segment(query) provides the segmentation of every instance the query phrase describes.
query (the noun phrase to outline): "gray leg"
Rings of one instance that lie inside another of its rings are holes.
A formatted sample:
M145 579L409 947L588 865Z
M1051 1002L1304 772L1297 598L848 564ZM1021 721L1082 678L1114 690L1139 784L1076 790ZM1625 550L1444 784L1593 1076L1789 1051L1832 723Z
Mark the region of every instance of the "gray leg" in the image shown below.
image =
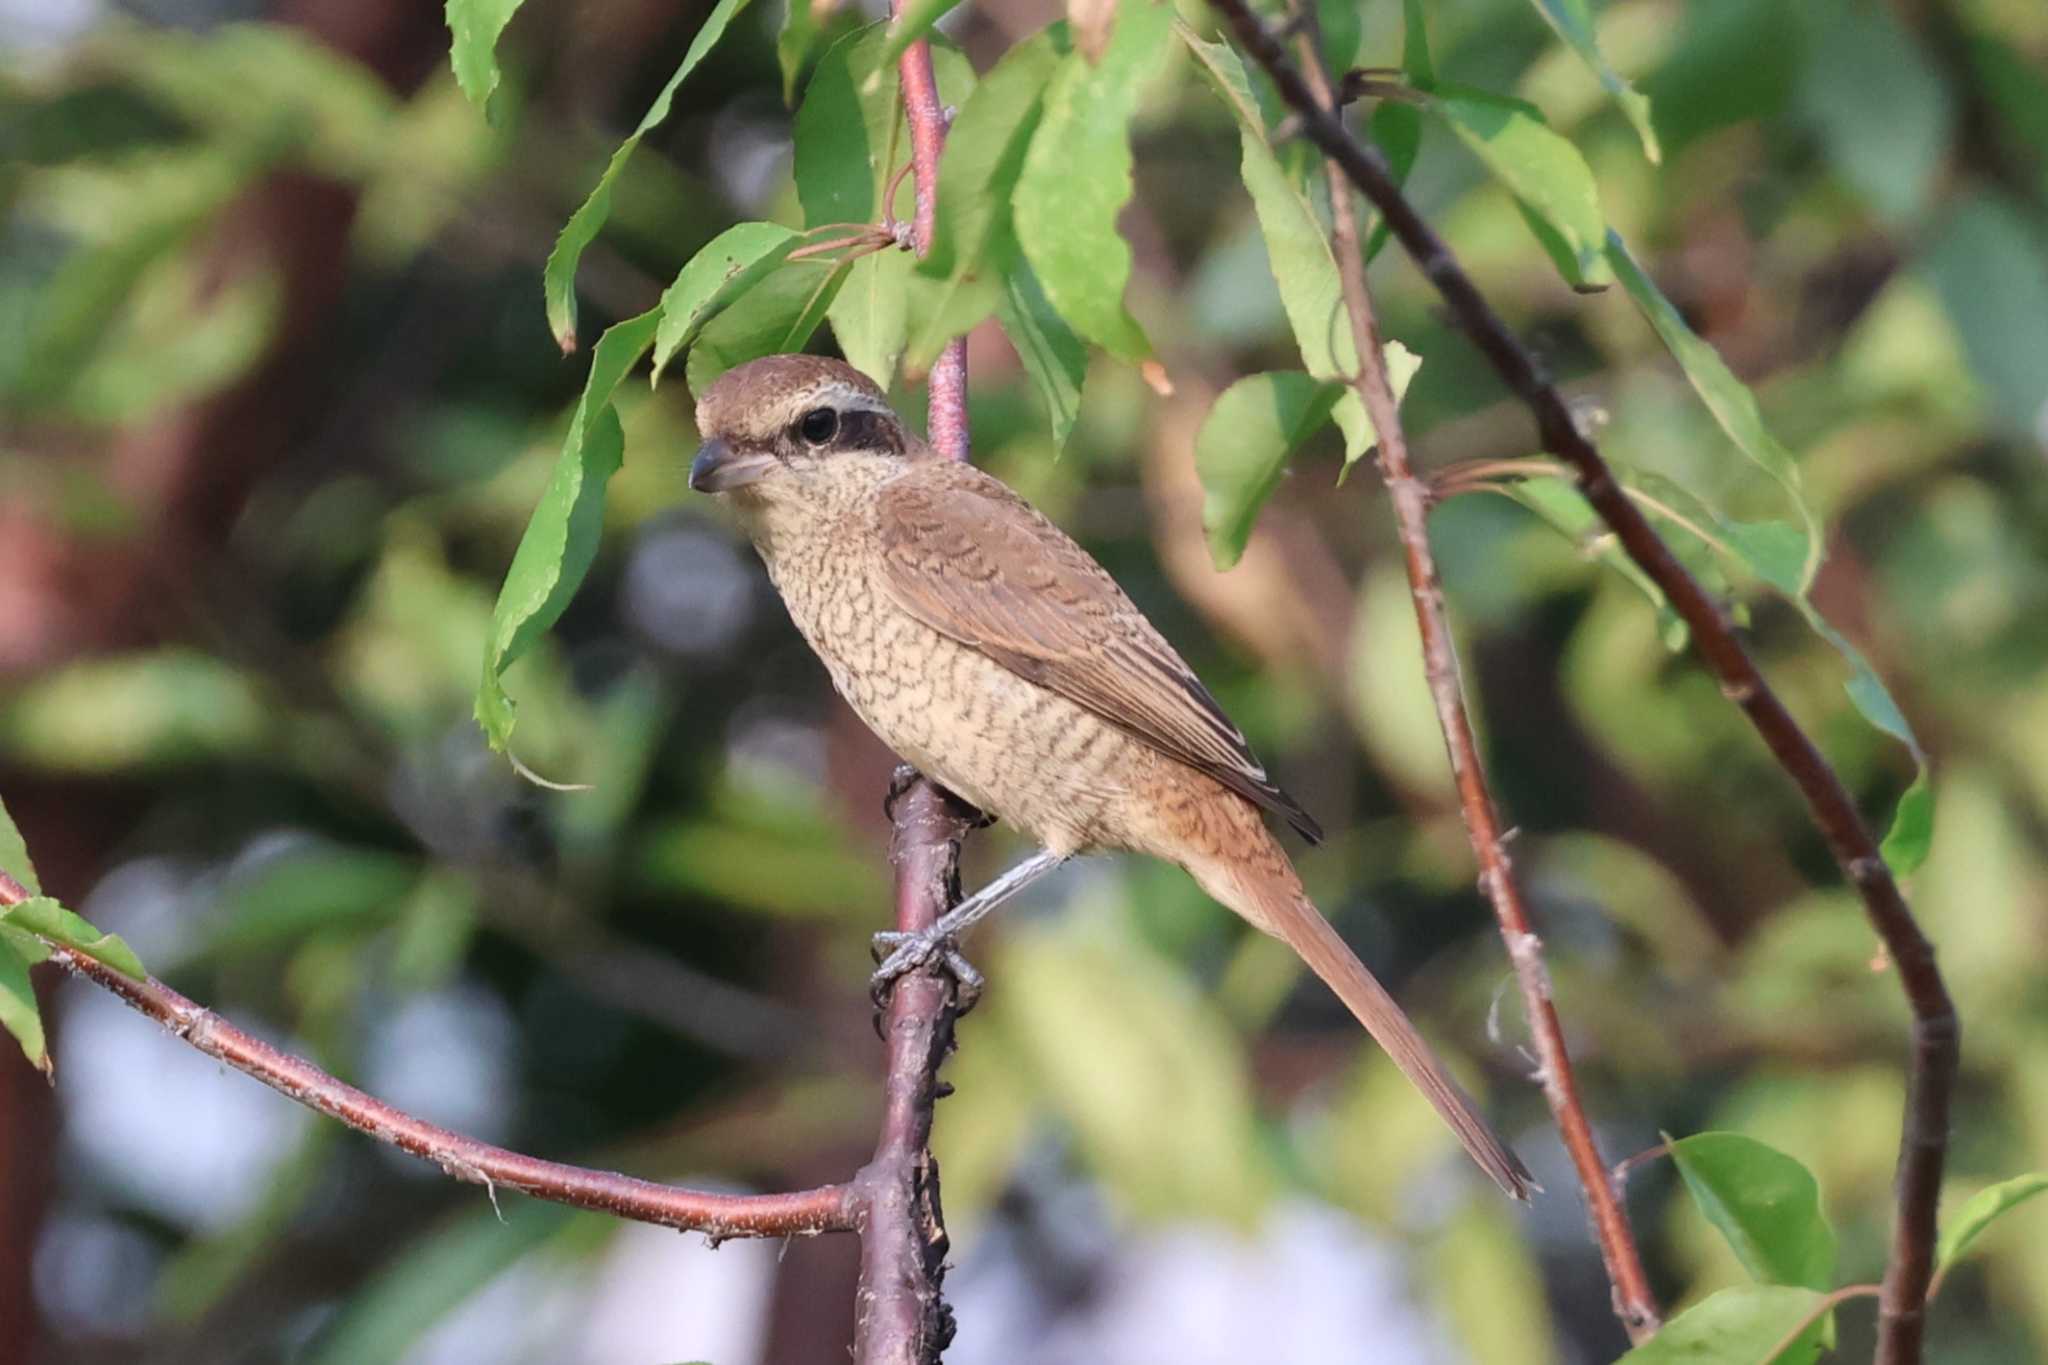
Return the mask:
M923 932L913 933L890 931L873 935L874 952L881 964L871 979L871 989L879 1004L896 979L910 971L934 961L943 961L960 985L964 1010L979 993L982 978L958 954L956 940L964 931L1013 896L1066 861L1068 857L1042 848L960 903Z

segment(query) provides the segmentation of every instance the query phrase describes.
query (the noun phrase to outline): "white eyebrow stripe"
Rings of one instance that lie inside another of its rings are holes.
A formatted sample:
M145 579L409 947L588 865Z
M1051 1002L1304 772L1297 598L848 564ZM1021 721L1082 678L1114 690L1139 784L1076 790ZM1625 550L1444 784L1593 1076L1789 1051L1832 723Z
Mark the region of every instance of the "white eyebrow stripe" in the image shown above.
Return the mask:
M830 382L819 387L814 393L814 399L845 410L854 410L878 413L887 413L891 411L886 402L856 387L842 383Z

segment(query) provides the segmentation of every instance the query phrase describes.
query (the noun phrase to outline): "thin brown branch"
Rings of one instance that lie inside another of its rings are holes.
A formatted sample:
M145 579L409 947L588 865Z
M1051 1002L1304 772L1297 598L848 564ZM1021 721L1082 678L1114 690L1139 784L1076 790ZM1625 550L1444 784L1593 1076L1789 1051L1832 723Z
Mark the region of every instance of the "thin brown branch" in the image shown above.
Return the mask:
M1444 299L1454 317L1535 419L1545 449L1571 464L1583 495L1614 531L1625 552L1662 590L1689 627L1694 646L1723 691L1742 710L1801 793L1838 866L1862 899L1868 919L1896 965L1913 1016L1906 1099L1896 1180L1897 1216L1880 1301L1877 1365L1916 1365L1923 1357L1926 1298L1933 1266L1938 1202L1960 1046L1960 1023L1936 963L1934 948L1921 930L1856 806L1830 765L1769 686L1721 608L1680 563L1621 489L1593 441L1577 426L1559 392L1470 280L1447 247L1402 194L1379 156L1352 137L1339 117L1328 112L1244 0L1214 0L1247 52L1269 73L1283 101L1300 116L1302 130L1380 211L1393 234Z
M1610 1282L1614 1309L1632 1340L1639 1343L1653 1334L1662 1321L1625 1210L1587 1118L1555 1004L1541 945L1505 848L1503 829L1469 717L1441 582L1428 537L1429 492L1412 467L1366 279L1354 203L1342 169L1333 159L1324 163L1331 193L1333 246L1360 367L1353 381L1378 437L1378 466L1392 498L1423 651L1425 673L1448 753L1466 829L1516 975L1537 1056L1540 1084L1585 1193L1587 1208ZM1308 15L1298 44L1304 75L1319 108L1333 108L1331 88L1319 54L1313 17Z
M629 1176L539 1159L488 1144L416 1118L247 1033L153 978L136 980L72 948L52 944L52 960L72 973L103 987L189 1045L294 1100L386 1144L436 1164L453 1177L494 1191L501 1187L546 1200L673 1228L707 1233L714 1241L740 1237L805 1235L855 1229L858 1215L855 1187L842 1184L785 1194L743 1195L695 1191ZM0 905L20 904L30 893L11 877L0 871Z
M911 133L916 196L912 238L915 251L920 258L930 250L936 226L938 173L948 117L940 102L929 44L921 39L905 50L899 62L900 83ZM966 344L964 336L946 345L928 375L928 433L931 446L952 459L967 460L970 448L966 382ZM900 21L905 0L892 0L891 9Z

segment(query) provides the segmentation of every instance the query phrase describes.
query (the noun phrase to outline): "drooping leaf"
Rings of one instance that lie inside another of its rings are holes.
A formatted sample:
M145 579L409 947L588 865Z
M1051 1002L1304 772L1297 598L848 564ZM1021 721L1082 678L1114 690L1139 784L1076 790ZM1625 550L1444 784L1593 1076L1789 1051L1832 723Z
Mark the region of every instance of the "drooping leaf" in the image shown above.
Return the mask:
M39 879L23 839L3 799L0 799L0 871L10 876L32 895L38 895L42 892Z
M1064 24L1056 24L1011 49L982 80L961 108L948 133L940 169L937 215L931 248L918 265L906 365L915 370L927 369L947 342L970 329L995 310L1009 288L1009 275L1022 266L1012 220L1012 201L1030 143L1042 115L1045 90L1062 57L1071 50Z
M492 96L502 78L495 51L499 38L523 0L446 0L446 20L452 36L451 59L457 84L472 104L489 115Z
M1989 393L1992 413L2006 432L2037 442L2044 411L2048 411L2048 368L2039 361L2048 351L2048 251L2036 217L2006 196L1984 191L1966 198L1949 211L1917 267L1932 283L1960 337L1974 372Z
M2036 1172L2009 1179L1979 1192L1949 1219L1940 1236L1936 1254L1937 1268L1944 1270L1965 1254L1991 1223L2021 1204L2048 1191L2048 1172Z
M1254 375L1238 380L1220 395L1205 419L1195 442L1196 467L1204 490L1203 524L1217 569L1228 570L1241 558L1260 509L1280 482L1291 454L1330 418L1333 407L1346 390L1341 385L1295 370Z
M1650 101L1615 71L1599 50L1588 0L1532 0L1536 8L1564 41L1595 75L1636 130L1647 158L1654 163L1661 161L1661 150L1651 118Z
M1358 368L1358 354L1329 237L1319 218L1269 146L1262 115L1237 54L1226 45L1207 43L1184 31L1182 37L1212 85L1239 120L1242 153L1241 173L1252 197L1273 275L1307 372L1314 378L1348 385ZM1372 440L1371 426L1357 393L1341 393L1333 412L1346 438L1347 465L1364 454Z
M1644 595L1658 614L1659 634L1666 648L1676 652L1684 648L1690 633L1685 623L1671 607L1662 589L1627 556L1597 513L1572 482L1564 478L1540 477L1518 480L1497 486L1502 493L1529 509L1582 550L1616 572Z
M653 351L653 375L656 381L675 354L690 344L712 316L779 266L800 241L798 234L780 224L745 221L720 233L685 264L663 295Z
M577 346L575 276L581 256L598 234L609 217L613 184L643 137L667 118L677 89L716 44L748 0L718 0L677 67L636 128L613 153L593 190L564 226L544 266L543 281L547 315L552 332L565 352L573 351Z
M497 599L474 714L495 749L504 750L514 725L514 706L502 687L502 674L559 618L594 559L602 526L605 485L623 460L623 432L610 399L625 376L652 345L662 314L658 308L609 327L597 343L584 390L573 415L552 477L522 537Z
M1368 122L1368 132L1386 160L1390 174L1397 186L1405 185L1419 151L1422 122L1421 109L1407 101L1384 100L1373 112ZM1375 259L1390 238L1390 230L1384 219L1376 215L1365 248L1365 257L1368 263Z
M1477 90L1439 83L1423 107L1445 123L1515 197L1539 238L1558 261L1567 281L1576 289L1597 290L1613 282L1613 273L1603 254L1607 227L1591 170L1570 140L1551 130L1533 105Z
M997 306L997 318L1047 408L1055 456L1062 451L1077 419L1088 362L1087 347L1052 307L1028 264L1018 259L1007 274L1002 297Z
M27 1060L47 1077L53 1076L54 1068L49 1053L37 995L29 971L32 961L17 950L13 936L0 937L0 1024L17 1042Z
M1143 363L1152 357L1152 346L1123 303L1133 258L1115 223L1133 188L1128 125L1142 89L1163 59L1175 12L1170 5L1149 0L1122 0L1109 46L1097 64L1075 51L1062 59L1046 90L1043 115L1026 154L1012 205L1017 238L1047 298L1076 333L1124 360Z
M1654 1338L1628 1352L1616 1365L1811 1365L1822 1349L1823 1322L1817 1321L1783 1352L1774 1349L1818 1308L1824 1296L1812 1290L1781 1286L1743 1286L1722 1290L1667 1322Z
M0 923L52 942L70 947L133 979L142 980L147 975L143 964L119 936L105 933L47 896L36 896L0 911Z
M1675 358L1688 381L1722 429L1745 456L1775 479L1787 493L1806 528L1808 545L1799 577L1799 592L1810 585L1819 565L1820 534L1817 520L1806 499L1799 469L1791 454L1765 426L1754 394L1732 373L1711 346L1699 337L1641 268L1616 233L1608 233L1605 251L1617 279Z
M1834 1281L1836 1236L1821 1210L1818 1183L1800 1162L1760 1141L1732 1132L1706 1132L1669 1143L1669 1149L1690 1194L1704 1215L1719 1230L1750 1274L1761 1283L1826 1291Z
M788 264L739 297L704 327L688 353L686 376L691 391L700 398L713 381L732 367L762 356L803 350L817 330L847 276L847 267L818 259Z
M1405 80L1417 89L1427 91L1435 86L1435 71L1428 38L1424 0L1403 0L1404 23L1402 68Z
M784 105L794 108L796 104L796 92L802 72L821 36L821 28L816 11L810 0L786 0L784 22L778 33L776 45L778 63L781 74Z

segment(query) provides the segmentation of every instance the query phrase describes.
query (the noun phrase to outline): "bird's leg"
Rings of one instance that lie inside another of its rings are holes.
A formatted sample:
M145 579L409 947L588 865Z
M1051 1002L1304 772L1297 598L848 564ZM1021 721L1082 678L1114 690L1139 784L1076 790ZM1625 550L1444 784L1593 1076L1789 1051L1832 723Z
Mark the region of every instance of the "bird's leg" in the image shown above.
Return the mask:
M957 939L964 931L1020 891L1065 862L1068 856L1042 848L960 903L925 930L912 933L889 931L873 935L873 951L880 965L871 978L871 990L879 1006L896 980L908 972L934 961L942 961L960 986L962 1011L970 1007L982 987L982 978L958 952Z

